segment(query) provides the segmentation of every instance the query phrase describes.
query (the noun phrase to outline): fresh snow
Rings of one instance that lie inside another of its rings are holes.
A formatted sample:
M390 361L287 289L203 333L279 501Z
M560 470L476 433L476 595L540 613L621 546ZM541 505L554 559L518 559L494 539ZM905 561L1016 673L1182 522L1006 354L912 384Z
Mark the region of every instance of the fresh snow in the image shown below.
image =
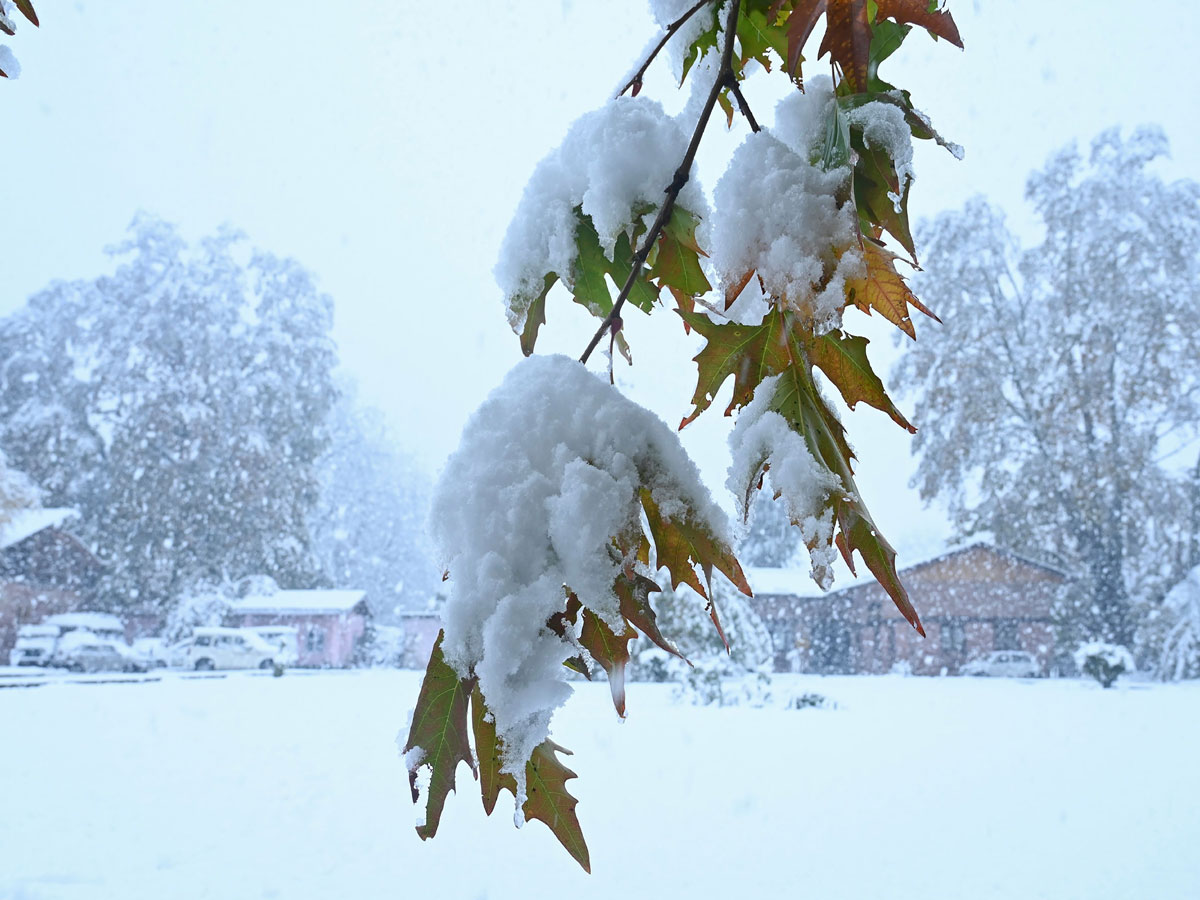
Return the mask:
M829 589L833 582L833 570L838 554L833 544L833 509L831 497L842 489L839 480L813 458L802 435L791 428L783 416L769 408L780 376L763 379L750 403L740 412L728 439L732 458L726 485L734 496L741 522L749 521L750 507L757 495L756 482L767 465L766 478L773 495L783 497L789 519L798 526L802 542L809 548L813 578L822 589Z
M618 234L631 230L636 206L658 207L685 152L690 134L681 123L666 114L655 100L625 96L610 100L606 105L581 117L570 127L562 144L537 164L504 238L494 275L505 297L509 323L519 330L523 325L530 301L541 293L545 274L556 271L570 286L576 254L576 207L591 218L603 249L611 257ZM702 217L708 210L702 189L694 177L685 185L677 200L680 206Z
M0 43L0 68L10 80L16 80L21 75L21 68L19 63L8 46Z
M677 82L682 81L684 76L683 68L689 47L712 22L712 12L707 9L701 9L691 16L670 40L665 49L672 74ZM664 29L695 5L696 0L650 0L650 10L656 22Z
M736 151L715 190L712 223L712 262L724 284L736 283L747 271L756 270L767 293L777 299L786 298L790 306L808 317L819 334L839 326L847 281L863 275L863 260L857 247L855 210L852 203L839 203L838 194L851 174L847 168L825 170L815 164L824 135L824 121L834 102L831 82L826 78L813 78L806 93L795 92L777 105L775 130L750 134Z
M911 132L902 109L895 104L884 101L872 101L845 113L848 124L860 126L866 147L883 149L894 162L900 191L887 193L897 213L901 212L903 196L908 186L915 178L912 163L913 152L911 140Z
M1091 900L1186 900L1200 883L1200 768L1195 763L1200 683L1140 684L1123 680L1107 692L1091 681L774 676L773 694L820 693L838 708L799 710L675 706L669 685L632 684L628 722L614 728L607 685L583 683L556 720L556 739L576 752L565 761L580 777L568 782L589 845L594 874L586 876L539 821L516 833L501 810L485 818L469 768L461 764L436 837L423 843L413 831L413 803L393 735L417 695L420 673L377 670L195 679L177 677L144 684L62 684L0 691L0 797L0 897L27 900L239 900L253 898L381 900L401 896L502 900L559 895L585 900L621 896L705 899L744 896L898 900L1076 898Z
M638 406L578 362L563 356L532 356L518 363L466 424L459 447L446 464L433 497L431 521L435 542L449 577L449 597L444 610L446 660L463 676L474 670L505 748L504 767L523 785L525 760L548 735L551 717L570 695L562 663L579 650L544 626L549 617L564 607L567 585L590 610L617 628L621 620L613 585L624 563L613 551L612 538L641 527L638 488L648 488L665 518L692 516L727 540L725 516L712 500L674 432L654 414Z

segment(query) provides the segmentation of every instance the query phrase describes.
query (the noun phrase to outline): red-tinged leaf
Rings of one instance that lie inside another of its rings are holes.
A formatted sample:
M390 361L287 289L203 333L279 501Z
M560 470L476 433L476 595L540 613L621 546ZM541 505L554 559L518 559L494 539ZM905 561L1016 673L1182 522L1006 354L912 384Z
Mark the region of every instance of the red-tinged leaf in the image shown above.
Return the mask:
M7 35L11 36L15 35L15 30L13 29L7 24L5 19L0 19L0 31Z
M714 596L708 599L706 608L718 634L727 652L731 652L730 645L720 621Z
M676 302L676 308L682 312L690 313L694 313L695 309L695 297L671 286L669 290ZM691 333L691 326L685 321L684 323L685 333Z
M926 633L899 577L895 564L896 552L878 532L868 515L843 509L838 511L841 528L836 540L844 558L850 559L853 551L857 551L879 583L889 595L900 612L923 638Z
M731 323L718 324L706 315L679 311L683 321L708 340L694 360L698 367L698 384L692 400L695 409L681 422L683 428L711 405L712 400L730 375L735 379L733 396L725 414L730 415L734 410L750 402L755 389L763 379L782 370L788 362L782 331L782 317L774 312L756 327Z
M630 659L629 642L637 637L637 632L626 623L619 634L593 612L585 608L583 612L582 627L579 639L582 645L607 674L614 705L619 716L625 717L625 670Z
M917 430L903 417L887 395L882 382L871 367L866 352L868 339L860 336L851 336L839 331L833 331L816 338L810 345L812 361L838 389L847 405L853 409L860 400L882 411L912 434Z
M13 0L14 4L25 17L29 21L36 27L40 27L40 23L33 6L30 0Z
M915 331L909 312L910 305L936 321L942 321L916 298L894 266L894 256L881 246L868 239L864 239L862 250L867 271L865 276L850 285L851 301L861 310L868 313L875 310L886 319L894 324L910 337L915 339Z
M675 646L664 637L658 627L655 613L649 601L649 594L661 590L654 581L639 574L629 575L621 574L614 584L614 590L618 597L620 612L628 622L657 646L670 654L688 662Z
M684 582L706 599L711 595L699 579L694 566L699 565L706 581L710 586L713 567L718 569L740 590L749 597L751 592L740 565L730 547L703 524L691 516L667 517L662 514L650 491L644 488L639 492L655 548L658 567L668 568L674 589Z
M833 61L839 65L852 91L866 90L871 34L867 13L867 0L825 0L826 14L826 31L818 51L818 57L828 53Z
M563 846L585 871L590 873L590 857L576 813L577 799L567 792L566 781L578 776L558 760L556 753L568 754L572 752L548 739L535 749L526 769L526 789L527 799L523 806L526 819L536 819L545 823Z
M788 49L786 63L788 75L799 82L801 78L802 49L813 31L817 22L826 9L826 0L797 0L787 20ZM774 17L779 16L788 5L792 5L789 0L777 0L769 13Z
M726 287L724 298L724 307L726 311L734 304L743 291L748 285L755 274L755 270L751 269L737 280Z
M442 652L444 632L440 632L434 645L412 718L412 724L404 752L420 747L423 752L419 765L409 772L414 801L418 803L417 770L429 766L430 780L427 793L425 823L416 829L423 841L436 834L446 797L455 787L455 772L459 761L474 766L468 735L467 720L468 698L474 686L474 679L462 679L446 662Z

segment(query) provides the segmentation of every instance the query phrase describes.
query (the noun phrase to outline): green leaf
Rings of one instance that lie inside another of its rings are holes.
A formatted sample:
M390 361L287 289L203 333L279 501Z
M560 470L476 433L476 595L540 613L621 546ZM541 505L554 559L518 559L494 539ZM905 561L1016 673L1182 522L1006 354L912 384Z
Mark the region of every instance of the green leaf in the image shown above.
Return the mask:
M419 802L416 771L424 766L430 769L430 780L427 793L425 823L416 829L423 841L436 834L446 797L455 787L455 771L460 761L474 767L467 730L467 702L474 685L474 679L462 679L446 662L442 652L443 630L435 642L413 715L411 728L404 750L405 754L418 746L423 752L420 764L409 772L414 802Z
M572 752L548 739L535 748L526 769L526 785L527 801L522 805L526 819L536 819L545 823L564 847L586 872L590 872L590 857L575 810L578 801L566 790L566 781L578 776L558 760L556 753L568 754Z
M576 232L577 255L573 265L571 289L575 301L599 318L607 315L613 304L606 277L613 264L605 255L600 245L598 235L589 217L579 214Z
M694 410L682 421L680 428L686 426L708 407L725 381L731 376L735 379L733 396L725 414L728 415L751 400L754 390L764 378L777 373L787 366L788 359L780 327L783 320L773 312L760 325L718 324L706 315L679 310L678 313L687 325L706 338L707 342L694 359L698 367L698 384L692 399Z
M476 684L471 693L471 710L482 802L486 814L490 816L494 809L501 789L508 789L515 797L516 783L512 775L501 771L501 754L495 721L491 719L481 692Z
M697 576L693 565L699 565L706 581L710 585L713 567L717 568L743 593L750 597L751 591L740 565L731 547L718 537L692 515L670 516L663 515L650 490L642 487L640 497L654 544L658 566L668 568L674 589L684 582L703 597L708 598L709 594Z
M628 643L637 637L637 633L626 623L619 635L590 609L584 609L579 642L607 674L614 705L619 716L625 717L625 669L630 659Z
M622 232L617 239L610 271L616 284L623 287L624 283L633 267L633 255L629 236ZM628 296L628 302L645 312L650 313L659 295L659 291L648 280L651 274L647 273L635 281Z
M655 261L649 276L656 279L661 286L674 288L693 297L711 290L711 286L707 279L698 259L703 253L696 240L695 232L700 220L682 207L675 206L668 221L660 234Z
M534 352L534 348L541 326L545 324L545 303L548 292L558 280L558 276L552 272L545 276L543 289L540 293L529 305L526 311L525 323L520 335L520 345L524 355L529 356Z

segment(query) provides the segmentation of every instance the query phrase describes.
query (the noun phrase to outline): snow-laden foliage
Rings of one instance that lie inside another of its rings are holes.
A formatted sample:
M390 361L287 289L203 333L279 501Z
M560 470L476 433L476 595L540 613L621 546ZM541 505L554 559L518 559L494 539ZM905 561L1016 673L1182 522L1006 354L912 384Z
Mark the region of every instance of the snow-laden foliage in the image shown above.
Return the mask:
M174 603L167 615L162 635L169 644L190 636L196 627L220 626L224 624L232 603L239 597L236 586L228 582L198 584Z
M1179 680L1189 678L1200 678L1200 564L1190 571L1186 577L1169 591L1163 601L1163 605L1170 617L1168 631L1162 645L1157 674L1163 680Z
M1135 664L1132 655L1127 648L1121 645L1100 641L1091 641L1080 645L1073 653L1073 660L1077 668L1089 677L1093 678L1105 688L1109 688L1121 674L1135 671Z
M42 493L31 479L23 473L9 466L4 453L0 450L0 526L6 524L14 513L20 510L40 506Z
M736 499L740 519L746 521L750 516L749 504L757 489L755 480L764 477L769 481L774 496L783 500L790 522L798 527L801 540L810 548L814 580L825 590L832 585L834 564L837 554L833 544L834 513L831 498L841 487L840 482L814 459L802 436L791 430L785 418L770 408L777 390L778 377L771 377L761 383L752 401L742 411L729 437L732 460L726 485Z
M664 186L687 145L687 135L678 121L666 115L659 103L648 99L616 98L597 110L585 114L569 128L563 143L537 165L503 241L495 275L505 296L509 322L520 333L531 306L544 291L544 277L555 272L571 290L579 292L578 280L586 275L585 264L580 262L578 229L592 229L603 254L612 262L620 234L631 238L634 225L660 205ZM699 184L691 182L679 199L684 207L699 215L707 208Z
M261 572L291 583L309 584L316 575L306 518L318 495L315 461L327 447L326 416L335 396L332 380L331 302L295 262L244 249L237 235L227 230L189 247L171 225L144 215L134 221L128 239L111 251L120 262L114 273L90 281L58 282L31 298L25 307L0 322L0 442L12 462L46 491L46 503L79 509L81 533L106 564L105 602L125 609L163 611L194 587Z
M864 262L858 248L857 215L854 206L846 201L850 167L819 167L827 119L836 103L829 78L816 78L803 94L795 93L778 103L776 129L749 135L735 153L715 190L711 253L714 266L727 286L738 283L748 271L756 271L764 291L787 302L811 321L817 334L839 327L848 282L865 275Z
M1046 228L1041 244L1022 250L1000 213L980 199L936 219L923 233L925 272L918 285L946 322L910 349L898 367L898 380L919 395L917 416L925 424L914 440L921 457L916 482L925 498L942 497L961 533L991 532L1005 546L1050 560L1082 577L1065 619L1078 639L1101 638L1129 645L1135 632L1130 600L1158 598L1185 571L1196 522L1196 443L1200 399L1200 185L1193 181L1165 182L1152 166L1166 151L1166 140L1158 129L1144 128L1125 136L1111 130L1097 137L1087 158L1072 146L1054 155L1028 182L1027 193Z
M444 613L446 662L463 678L476 676L503 747L502 770L517 779L519 802L525 801L524 766L536 747L548 738L551 715L570 695L563 663L579 652L575 643L546 625L564 607L568 591L615 632L624 631L621 603L613 585L637 558L623 554L616 539L640 532L643 497L648 496L666 518L693 520L717 537L725 534L726 524L672 430L650 412L633 403L572 359L533 356L516 366L467 423L459 447L447 463L434 494L432 520L437 548L450 576L450 592Z

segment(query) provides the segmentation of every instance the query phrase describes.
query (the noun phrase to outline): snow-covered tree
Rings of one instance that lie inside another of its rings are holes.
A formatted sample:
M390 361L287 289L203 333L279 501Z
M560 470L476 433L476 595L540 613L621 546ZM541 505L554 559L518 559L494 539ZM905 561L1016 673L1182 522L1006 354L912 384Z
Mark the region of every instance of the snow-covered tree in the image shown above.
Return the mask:
M612 100L577 120L533 172L505 238L495 272L511 325L526 356L474 414L434 491L434 540L449 577L443 632L434 647L404 749L424 838L434 835L460 760L477 766L485 810L491 813L502 789L515 795L517 819L543 820L584 869L590 865L559 745L549 739L550 717L571 691L564 674L585 649L605 670L621 716L630 642L640 634L669 653L673 645L658 625L653 596L661 587L688 584L719 631L721 603L710 603L714 569L746 595L751 588L730 545L731 529L669 427L585 368L598 345L630 357L622 316L670 302L699 344L697 386L682 428L709 409L725 382L734 381L726 415L737 412L728 485L745 522L764 483L778 495L812 559L814 578L827 587L835 557L862 560L917 632L924 630L897 572L895 552L876 526L853 479L854 457L841 423L814 375L819 368L850 408L864 401L911 430L870 365L866 339L846 332L845 308L875 312L915 337L910 309L925 311L895 267L901 250L916 262L907 211L914 138L942 142L905 92L881 80L880 67L916 26L961 47L951 14L922 0L834 3L823 0L650 0L664 32ZM531 356L549 311L569 298L602 320L578 360ZM717 106L749 131L714 190L714 209L691 173L699 146ZM677 118L640 94L646 71L663 48L692 95ZM741 86L757 68L777 71L791 87L768 131L759 126ZM816 55L831 55L833 77L801 78L805 46L821 19L826 33Z
M744 565L777 568L792 566L803 549L803 543L799 534L792 525L783 502L769 497L761 497L751 508L749 526L738 547L739 558Z
M1187 576L1169 591L1163 601L1163 608L1168 618L1167 623L1168 627L1159 658L1158 675L1163 680L1178 680L1188 678L1200 678L1200 565L1196 565Z
M121 261L114 273L93 280L53 283L0 325L0 447L49 493L46 501L79 509L83 533L109 567L105 594L113 607L164 610L195 586L262 572L286 583L309 584L317 577L306 520L317 499L316 461L328 444L325 420L336 395L331 376L336 354L330 336L331 304L296 263L243 249L238 235L226 230L190 248L172 226L148 216L138 216L127 240L111 251Z
M1098 638L1130 646L1135 630L1132 601L1158 596L1186 569L1195 529L1190 470L1200 414L1200 186L1191 181L1164 182L1152 166L1167 150L1166 138L1156 128L1143 128L1124 138L1115 129L1097 136L1086 159L1071 145L1028 180L1027 193L1044 225L1043 241L1023 251L999 212L980 199L936 219L922 234L926 252L920 288L946 323L908 351L898 367L899 382L920 395L916 411L924 426L914 440L921 458L916 481L924 498L943 497L961 534L988 531L1004 545L1054 562L1082 576L1067 619L1079 639Z
M0 450L0 527L12 519L13 514L21 510L40 506L41 492L37 487L25 474L10 467L4 454Z
M427 534L427 513L431 484L422 469L398 449L400 445L379 411L359 404L353 385L344 383L329 421L330 447L318 462L320 498L310 518L314 550L326 577L336 587L365 589L377 623L393 621L398 611L427 608L441 580L434 564Z

